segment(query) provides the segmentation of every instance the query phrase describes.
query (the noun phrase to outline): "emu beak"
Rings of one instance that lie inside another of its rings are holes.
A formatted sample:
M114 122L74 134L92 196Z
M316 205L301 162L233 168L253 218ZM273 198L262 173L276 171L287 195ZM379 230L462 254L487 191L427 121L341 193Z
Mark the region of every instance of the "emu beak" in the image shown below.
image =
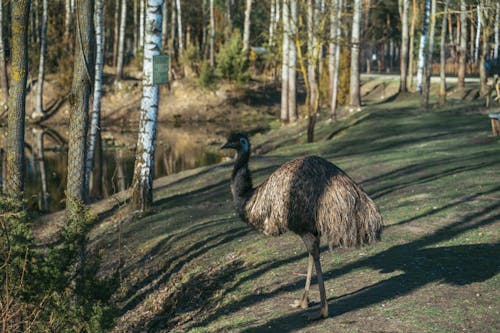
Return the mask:
M230 148L235 149L236 147L236 145L234 143L228 142L222 146L221 147L220 149L232 149Z

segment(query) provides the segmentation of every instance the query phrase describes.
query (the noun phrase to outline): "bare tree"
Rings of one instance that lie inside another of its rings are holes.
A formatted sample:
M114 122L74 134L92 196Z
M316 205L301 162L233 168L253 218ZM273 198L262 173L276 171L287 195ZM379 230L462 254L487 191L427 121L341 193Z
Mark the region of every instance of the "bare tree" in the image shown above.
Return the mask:
M449 0L445 0L444 4L442 24L441 28L440 49L440 79L439 102L440 105L444 105L446 101L446 39L447 21L449 10L448 6L449 4Z
M2 98L2 102L0 102L0 107L7 104L8 98L9 97L8 90L7 70L6 67L5 48L3 32L3 4L0 0L0 88L1 92L0 93ZM0 110L0 118L3 113L2 110Z
M96 58L94 83L93 92L93 101L90 126L88 150L87 154L85 176L85 187L86 191L90 191L91 178L93 171L94 161L94 157L97 139L100 135L100 123L102 87L103 63L103 0L96 0L95 27L96 33Z
M243 44L242 53L247 56L249 49L250 30L251 18L252 4L252 0L246 0L245 18L244 25L243 40Z
M298 120L298 116L296 98L296 75L297 54L296 47L294 41L296 37L297 31L297 27L296 23L298 18L297 11L297 0L289 0L290 4L290 8L289 15L291 24L289 24L288 35L289 42L288 43L288 51L289 53L287 58L288 64L288 104L287 102L288 110L288 118L290 123L294 123Z
M35 110L32 114L32 119L36 120L39 119L43 119L44 115L43 108L43 89L45 73L45 57L47 45L47 30L48 8L48 0L43 0L43 9L41 29L40 44L39 70L38 76L36 98L36 106Z
M460 25L461 29L460 33L459 56L459 64L457 76L457 89L463 92L465 88L465 76L467 44L467 14L466 1L462 0L460 2Z
M120 27L118 45L117 67L116 68L116 81L122 80L123 76L124 58L125 49L124 51L125 43L125 32L127 12L127 0L122 0L121 6L120 23Z
M69 99L70 105L70 116L68 150L68 169L66 195L66 208L67 216L72 216L79 212L79 207L86 201L85 174L87 127L90 91L94 70L94 25L93 20L94 4L94 0L76 0L75 45L73 80Z
M353 9L352 33L351 42L351 65L350 88L350 96L349 103L351 108L355 109L359 109L361 105L360 90L360 68L359 70L360 45L361 21L362 4L361 0L354 0Z
M425 0L424 18L421 39L420 37L420 42L418 56L418 60L417 83L417 91L421 94L423 89L424 71L426 65L428 48L428 28L430 20L431 0Z
M19 0L11 3L12 16L11 61L11 74L10 101L6 145L6 177L4 185L4 191L8 196L15 197L22 197L24 189L24 171L25 125L25 112L26 86L28 70L28 22L30 7L30 0Z
M412 18L410 27L409 40L409 51L408 74L408 85L410 89L413 89L414 83L414 79L413 81L414 75L415 62L414 51L415 29L417 18L418 12L418 8L416 0L412 0Z
M158 104L159 87L153 84L152 62L154 56L159 54L161 49L161 35L162 13L160 7L163 1L153 0L147 0L145 41L144 48L143 79L143 95L141 105L141 110L140 123L132 188L132 192L131 205L133 209L143 211L149 208L152 204L153 198L152 193L155 144Z
M182 9L180 0L176 0L177 19L178 39L178 44L179 52L181 55L184 49L184 44L183 40L184 40L183 34L182 15Z
M409 10L410 0L400 0L401 8L401 27L402 31L401 33L402 37L401 41L400 64L400 85L399 92L408 92L407 85L408 63L408 41L409 37L408 16Z
M288 32L290 23L289 16L289 0L283 0L282 13L283 30L282 45L282 79L281 102L281 110L280 115L281 123L286 125L289 121L288 108L288 90L289 86L288 79L289 75L288 66L288 62L289 48L288 44L290 43L289 36L289 32Z
M339 69L340 60L340 53L341 47L340 43L341 33L342 4L342 0L334 0L336 3L336 21L335 44L334 67L332 83L331 104L331 115L335 120L336 118L337 103L338 89L339 74L340 68Z
M432 63L433 54L432 49L433 51L435 33L436 11L436 0L432 0L430 18L430 27L428 39L428 45L425 46L426 49L425 54L426 58L425 63L424 76L425 78L423 86L423 107L424 111L428 110L431 81Z

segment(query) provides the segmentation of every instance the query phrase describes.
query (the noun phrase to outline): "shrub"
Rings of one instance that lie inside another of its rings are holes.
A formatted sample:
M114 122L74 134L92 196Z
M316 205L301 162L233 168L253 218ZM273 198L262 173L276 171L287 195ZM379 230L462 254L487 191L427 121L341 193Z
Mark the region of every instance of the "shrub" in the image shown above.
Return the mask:
M206 61L204 61L201 66L198 81L199 86L203 88L204 89L210 90L212 91L216 89L217 85L218 78L216 76L214 68Z
M201 56L198 47L194 45L190 45L184 50L180 56L180 63L183 67L185 76L190 77L198 76L200 73L200 68Z
M237 28L233 33L230 38L221 48L217 56L217 74L224 79L240 82L248 81L248 59L241 52L243 44L239 30Z

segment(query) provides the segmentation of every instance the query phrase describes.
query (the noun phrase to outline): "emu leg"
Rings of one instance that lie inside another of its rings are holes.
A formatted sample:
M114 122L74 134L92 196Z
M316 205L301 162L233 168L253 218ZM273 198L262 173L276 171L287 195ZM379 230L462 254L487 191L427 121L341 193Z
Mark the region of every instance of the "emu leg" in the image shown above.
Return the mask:
M309 253L308 264L306 282L304 292L301 299L299 300L295 300L293 304L291 304L291 306L296 308L300 307L304 309L307 309L309 305L309 297L308 297L310 286L312 271L313 264L314 260L313 256Z

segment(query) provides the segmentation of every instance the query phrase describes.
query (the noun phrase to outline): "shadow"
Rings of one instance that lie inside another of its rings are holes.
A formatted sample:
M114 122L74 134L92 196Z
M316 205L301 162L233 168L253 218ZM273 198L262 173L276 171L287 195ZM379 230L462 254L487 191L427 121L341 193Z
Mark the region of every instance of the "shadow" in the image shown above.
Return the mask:
M500 203L495 203L481 211L466 215L463 219L441 228L431 235L425 236L412 242L394 246L377 254L330 271L325 274L326 281L343 276L355 270L368 267L385 274L391 273L395 275L377 282L371 285L338 297L329 298L331 316L337 316L386 301L404 296L431 283L437 282L461 286L484 281L498 274L500 265L498 254L500 250L500 243L482 244L453 245L439 246L439 243L448 241L466 232L498 222L500 218ZM291 313L255 326L246 328L241 332L289 332L308 327L313 324L295 312ZM276 296L282 292L299 289L302 285L289 284L267 294L240 304L232 304L230 308L240 308ZM222 329L230 331L236 327L227 326ZM309 311L318 311L315 307Z

